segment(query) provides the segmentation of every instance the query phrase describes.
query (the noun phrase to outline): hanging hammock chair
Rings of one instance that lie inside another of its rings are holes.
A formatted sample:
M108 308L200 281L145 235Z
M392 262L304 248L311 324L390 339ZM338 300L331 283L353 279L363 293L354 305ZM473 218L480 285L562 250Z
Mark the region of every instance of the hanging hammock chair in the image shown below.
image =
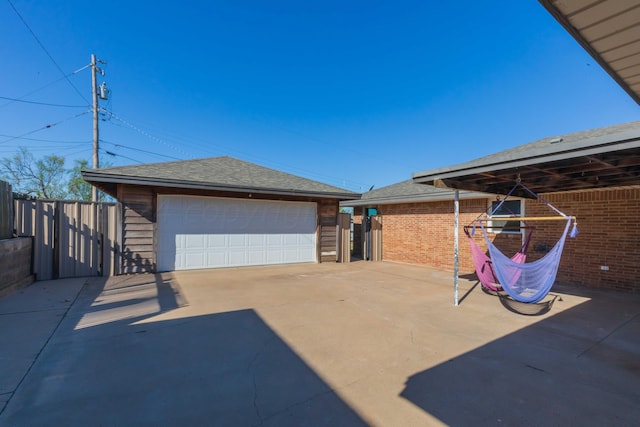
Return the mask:
M519 185L539 200L560 215L557 216L527 218L523 217L508 217L509 221L540 220L567 220L564 230L558 241L545 256L532 262L526 263L522 256L515 255L512 259L505 255L491 242L484 224L492 219L491 215L484 218L478 218L473 222L480 225L489 253L490 270L503 290L514 300L525 303L536 303L542 300L549 292L555 281L563 249L567 235L574 238L578 233L575 217L564 214L518 181L509 193L492 212L497 212L501 206ZM572 219L574 225L570 232ZM500 216L501 220L506 218ZM474 251L472 247L472 255Z
M477 277L483 287L488 290L494 292L499 292L503 291L498 279L494 271L491 259L478 245L473 238L473 229L471 233L465 227L464 231L468 239L471 249L472 259L475 269ZM510 259L514 262L521 264L525 262L527 257L526 253L533 233L532 229L528 234L524 244Z

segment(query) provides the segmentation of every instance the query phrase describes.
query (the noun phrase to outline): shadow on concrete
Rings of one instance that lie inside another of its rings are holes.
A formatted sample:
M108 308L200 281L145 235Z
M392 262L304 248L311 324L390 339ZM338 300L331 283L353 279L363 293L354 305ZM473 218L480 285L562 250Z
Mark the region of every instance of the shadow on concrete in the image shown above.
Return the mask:
M170 273L162 274L141 274L125 276L114 278L96 277L86 284L81 296L86 308L85 312L103 311L120 307L125 308L153 300L158 305L157 309L149 312L149 316L161 314L188 305L187 301L183 298L178 284ZM104 303L105 295L114 301ZM148 291L153 288L153 292Z
M459 298L458 303L461 304L480 284L479 280L478 282L477 280L472 287L467 291ZM480 286L483 290L484 290L484 287Z
M473 273L461 274L459 274L459 278L470 281L478 281L478 278L476 273L474 271Z
M470 281L475 283L460 297L459 302L461 305L468 296L478 288L486 294L497 297L504 308L516 314L531 316L540 316L546 314L552 309L554 303L557 299L562 300L559 294L551 293L541 301L537 303L524 303L517 301L512 298L504 291L492 291L481 285L475 272L470 274L459 275L459 278Z
M552 309L554 302L558 299L562 300L561 296L557 294L548 294L542 301L535 303L525 303L517 301L507 295L498 294L499 302L508 310L517 314L529 316L540 316L546 314Z
M3 415L3 425L200 425L261 426L307 425L316 426L367 425L252 309L185 317L169 308L180 306L179 292L171 287L171 279L148 275L147 280L121 284L108 289L98 279L86 287L28 375ZM152 286L159 300L150 310L149 298L139 296L140 292Z
M509 425L528 426L551 425L636 425L640 417L640 351L640 307L614 296L613 299L593 299L443 363L409 377L401 396L448 425Z

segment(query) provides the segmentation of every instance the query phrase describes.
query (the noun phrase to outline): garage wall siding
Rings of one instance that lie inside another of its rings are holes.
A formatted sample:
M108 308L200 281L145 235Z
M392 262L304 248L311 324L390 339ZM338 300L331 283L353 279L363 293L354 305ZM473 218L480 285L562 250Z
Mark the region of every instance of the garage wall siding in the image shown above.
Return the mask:
M154 240L155 222L155 193L150 187L134 186L120 184L118 190L118 198L122 204L123 219L122 226L122 273L127 274L132 273L155 272Z
M320 262L337 262L337 216L339 208L339 201L331 199L324 199L318 202L319 232L319 249L320 253L318 258Z

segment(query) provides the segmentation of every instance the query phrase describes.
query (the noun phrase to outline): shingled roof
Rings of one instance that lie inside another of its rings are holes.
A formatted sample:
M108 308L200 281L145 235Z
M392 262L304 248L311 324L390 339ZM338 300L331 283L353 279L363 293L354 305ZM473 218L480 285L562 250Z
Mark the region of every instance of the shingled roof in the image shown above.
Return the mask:
M82 176L87 182L99 184L125 184L211 190L320 197L324 198L353 199L359 198L360 194L305 178L261 166L227 156L209 158L98 169L82 170Z
M361 199L357 200L341 202L341 206L372 206L385 204L410 203L429 201L454 200L454 191L416 183L411 179L401 182L363 193ZM481 193L462 191L458 194L461 199L478 198L485 198L489 195Z
M539 193L636 185L640 185L640 121L623 124L546 138L457 165L415 173L413 177L416 182L426 184L471 191L476 191L506 195L518 178L532 190ZM531 197L526 192L518 195L525 197Z

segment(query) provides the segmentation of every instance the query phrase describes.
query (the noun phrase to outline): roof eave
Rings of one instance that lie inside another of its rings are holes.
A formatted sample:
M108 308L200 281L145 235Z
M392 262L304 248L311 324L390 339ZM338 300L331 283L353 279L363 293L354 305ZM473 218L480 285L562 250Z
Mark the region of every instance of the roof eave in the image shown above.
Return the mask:
M326 192L317 192L304 190L271 188L244 186L232 186L221 184L200 182L173 180L161 180L150 178L131 176L116 176L108 174L98 173L94 171L82 171L83 179L89 182L93 182L123 184L149 186L154 186L172 188L197 189L215 191L267 194L304 197L325 198L344 200L360 199L360 194L354 193Z
M634 101L640 105L640 97L625 81L592 46L570 22L565 15L554 6L551 0L538 0L545 8L565 29L598 63Z
M395 204L408 203L431 202L453 200L454 196L454 191L448 191L448 192L436 194L425 194L409 196L385 197L379 198L363 199L352 201L348 201L340 202L340 206L347 207L352 207L369 206ZM491 197L486 193L473 192L467 191L460 191L459 196L460 199L474 199Z
M640 139L634 138L629 140L589 147L566 150L552 153L530 156L524 158L504 161L500 161L488 162L484 164L465 168L464 164L453 168L443 168L430 171L417 172L413 174L413 178L414 182L424 184L435 185L443 180L468 175L486 173L555 161L576 158L610 152L631 149L640 147Z

